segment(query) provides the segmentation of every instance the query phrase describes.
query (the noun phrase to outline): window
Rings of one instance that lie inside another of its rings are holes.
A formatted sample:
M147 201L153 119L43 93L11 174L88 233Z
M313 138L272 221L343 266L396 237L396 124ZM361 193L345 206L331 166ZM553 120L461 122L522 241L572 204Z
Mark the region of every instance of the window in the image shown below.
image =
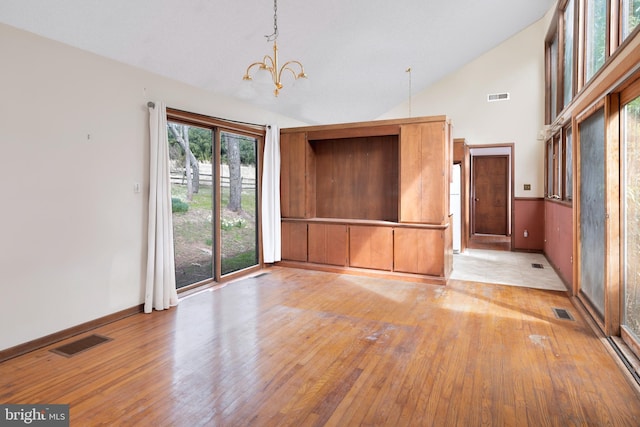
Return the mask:
M634 31L640 21L640 0L621 0L621 28L622 42Z
M558 111L557 107L558 95L558 38L556 33L554 33L553 38L548 42L546 51L547 63L548 86L547 99L548 112L547 123L553 122L557 116Z
M553 191L554 173L553 162L554 164L553 155L553 138L547 142L546 157L546 189L545 193L547 198L552 198L554 193Z
M549 199L571 202L572 198L573 173L572 168L572 133L570 127L565 127L562 131L557 133L547 142L546 151L546 187L545 196Z
M607 31L607 0L586 0L585 42L584 62L585 72L585 82L589 81L604 64L606 57Z
M566 127L563 133L563 141L564 163L565 179L564 186L565 190L563 194L564 194L564 199L570 201L573 199L573 178L572 157L573 159L572 150L572 130L570 127Z
M547 79L546 122L549 124L554 122L561 110L569 104L575 91L574 86L575 65L574 58L574 42L575 0L566 0L556 19L548 34L546 42L546 67Z
M563 71L563 106L567 106L571 100L573 95L573 72L574 64L573 60L574 50L573 48L574 44L574 0L568 0L563 16Z
M258 236L257 209L258 203L257 180L257 138L232 132L222 131L221 135L220 152L220 212L221 222L220 231L221 239L220 243L221 253L221 276L258 264Z
M172 204L176 287L179 288L212 278L213 272L212 262L213 242L212 209L213 205L212 190L213 186L212 175L212 152L213 130L169 121L167 127L170 151L171 190Z
M580 265L578 282L580 289L579 297L591 305L601 320L605 313L605 220L605 187L606 183L605 166L605 119L604 108L601 107L579 123L578 141L580 152L579 211L580 215L578 240L580 247Z
M258 199L258 161L264 130L190 113L168 109L167 131L170 145L172 208L173 216L176 287L181 288L207 281L219 280L230 274L259 266L260 261L258 223L259 204Z

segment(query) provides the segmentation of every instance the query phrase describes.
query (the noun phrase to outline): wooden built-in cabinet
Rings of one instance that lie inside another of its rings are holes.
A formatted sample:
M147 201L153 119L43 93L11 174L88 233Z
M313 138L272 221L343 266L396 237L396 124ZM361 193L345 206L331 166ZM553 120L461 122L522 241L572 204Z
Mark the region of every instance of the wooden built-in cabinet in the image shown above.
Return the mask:
M452 256L449 217L449 187L453 157L450 120L445 116L284 129L281 130L281 169L282 265L293 265L301 267L383 275L442 283L446 282L451 270Z
M343 266L347 265L348 233L347 226L343 224L332 224L308 223L308 262L315 263Z

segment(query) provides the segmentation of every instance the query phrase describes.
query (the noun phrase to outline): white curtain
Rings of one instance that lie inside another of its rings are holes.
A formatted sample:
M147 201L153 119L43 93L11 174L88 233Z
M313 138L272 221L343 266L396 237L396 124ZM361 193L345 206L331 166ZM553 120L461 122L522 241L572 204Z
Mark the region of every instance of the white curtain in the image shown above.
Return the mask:
M262 220L263 242L263 258L265 263L271 263L281 261L281 222L280 199L280 134L278 125L271 125L267 127L264 154L264 161L262 183Z
M170 186L169 157L166 116L166 106L163 102L159 102L154 104L149 104L150 144L150 179L148 219L148 245L146 287L145 294L144 313L150 313L153 309L162 310L177 305L178 301L175 278L174 251Z

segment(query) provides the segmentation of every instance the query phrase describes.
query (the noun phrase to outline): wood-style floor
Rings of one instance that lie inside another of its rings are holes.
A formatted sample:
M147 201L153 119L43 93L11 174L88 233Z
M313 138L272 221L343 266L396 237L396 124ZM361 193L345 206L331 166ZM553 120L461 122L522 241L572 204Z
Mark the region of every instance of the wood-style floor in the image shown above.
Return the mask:
M92 331L113 340L67 359L44 348L0 364L0 403L70 403L71 426L115 425L170 426L346 426L367 425L412 426L640 426L640 400L611 355L562 292L455 281L445 287L274 267L264 271L268 274L190 296L171 310L133 316ZM567 309L577 320L557 320L553 308Z

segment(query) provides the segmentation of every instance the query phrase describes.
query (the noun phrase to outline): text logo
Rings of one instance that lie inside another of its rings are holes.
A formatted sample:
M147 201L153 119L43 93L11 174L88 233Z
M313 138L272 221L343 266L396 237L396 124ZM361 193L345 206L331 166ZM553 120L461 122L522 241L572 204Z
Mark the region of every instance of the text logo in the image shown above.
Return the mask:
M22 405L12 404L4 404L0 406L0 427L8 426L27 426L50 427L69 427L69 405L59 404L55 404L47 405L43 404L33 405L26 404Z

